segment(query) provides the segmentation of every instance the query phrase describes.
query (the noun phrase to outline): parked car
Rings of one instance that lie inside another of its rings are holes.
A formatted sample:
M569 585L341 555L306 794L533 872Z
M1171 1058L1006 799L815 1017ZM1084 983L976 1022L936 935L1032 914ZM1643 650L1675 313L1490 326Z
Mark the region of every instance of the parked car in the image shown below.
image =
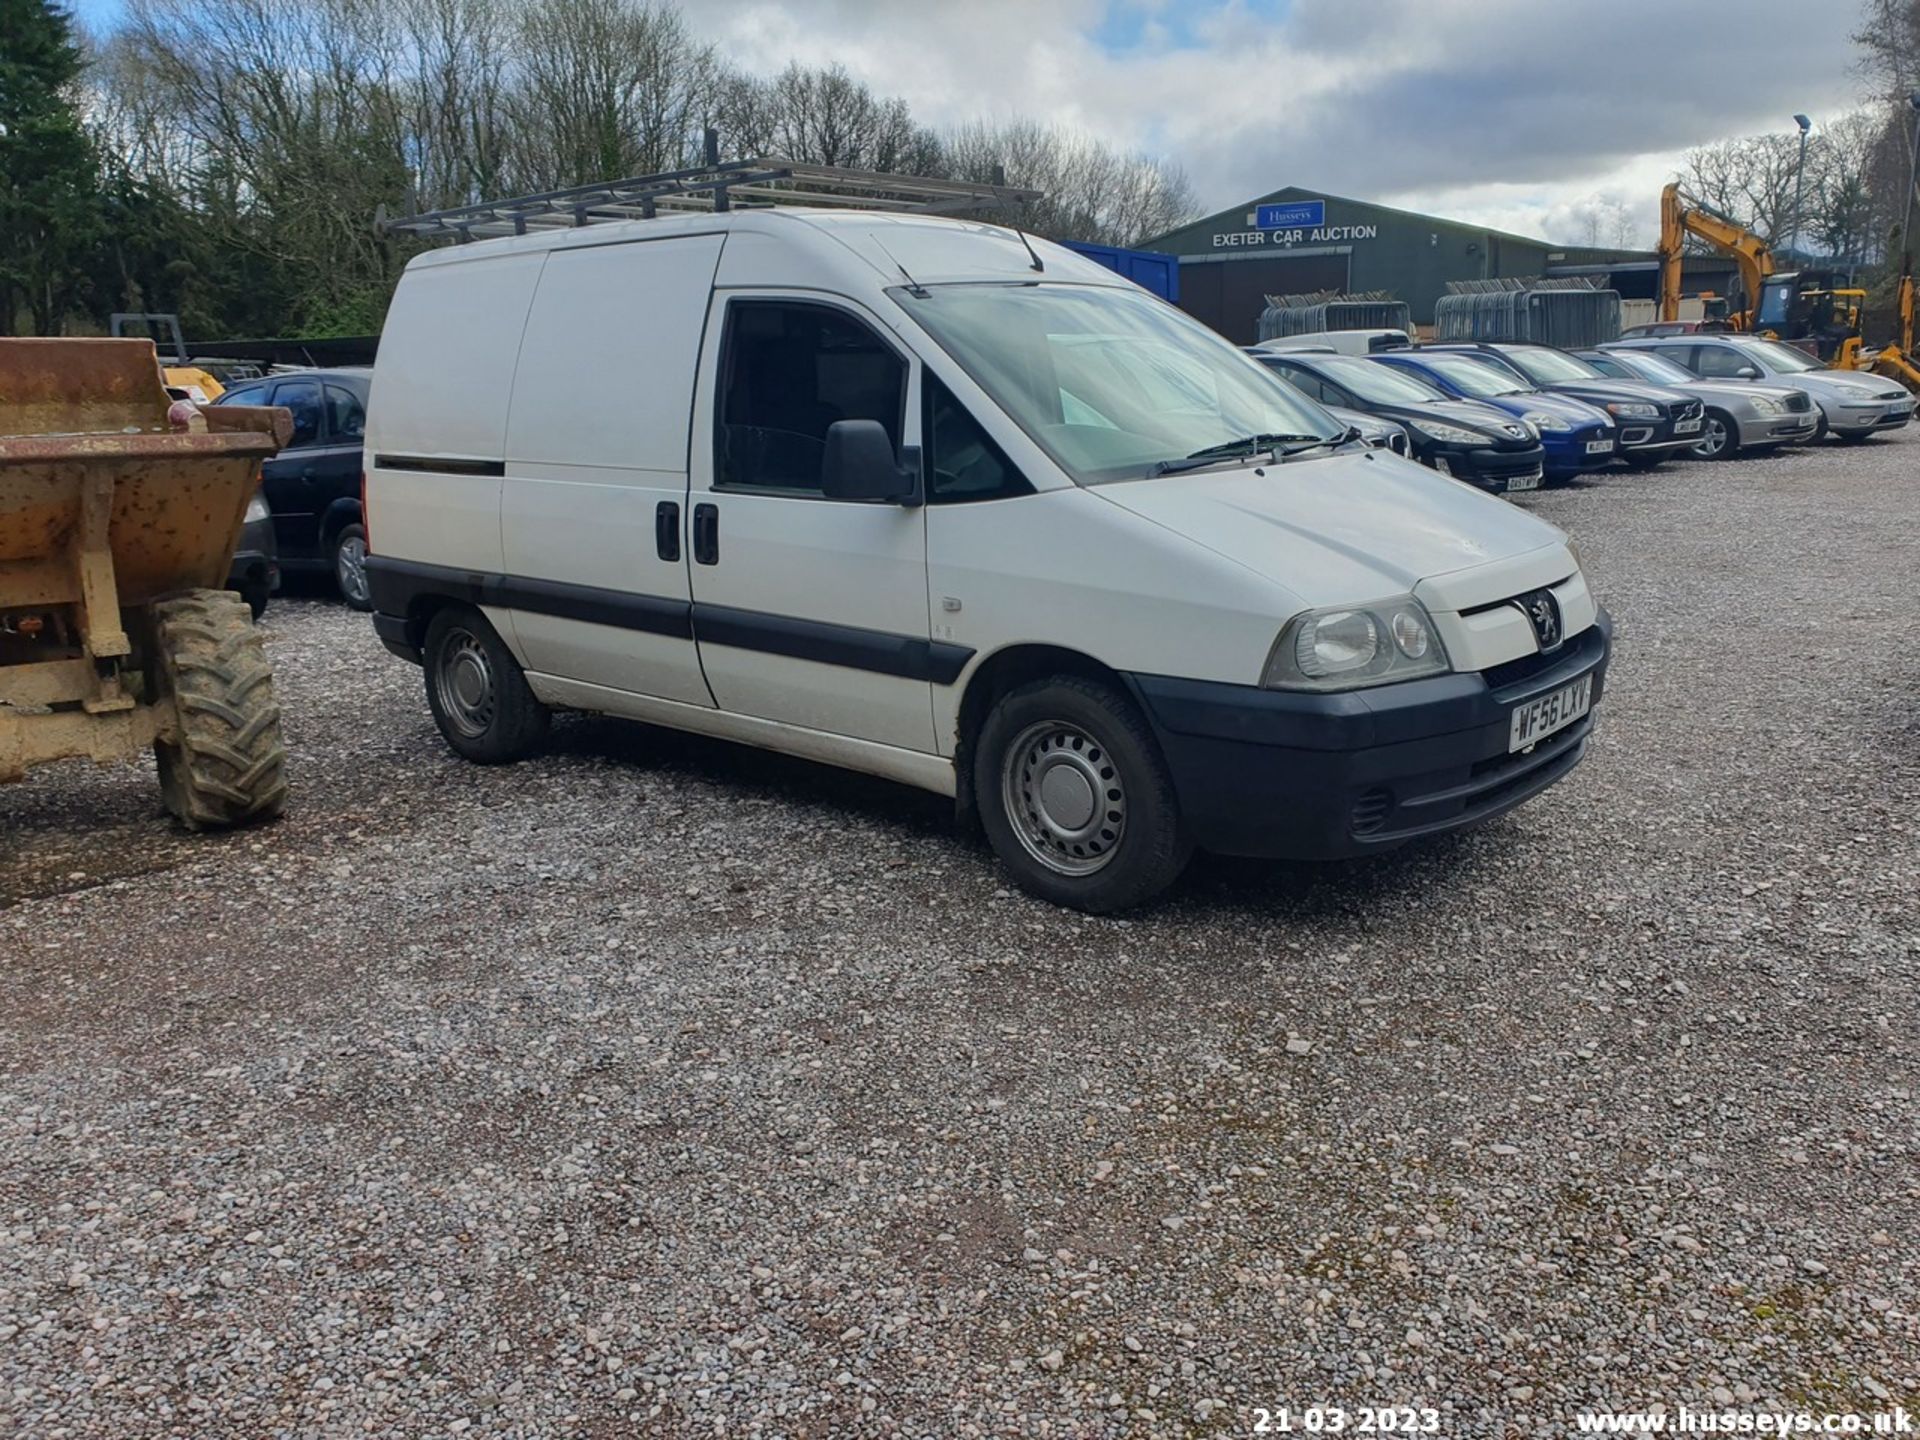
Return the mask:
M270 506L262 489L254 494L247 508L236 552L231 563L225 588L239 593L247 603L254 619L258 620L266 610L271 596L279 587L281 578L277 560L277 549Z
M1526 512L1346 441L1345 429L1197 321L1068 250L995 227L913 215L746 209L562 229L426 252L410 260L385 321L368 436L373 624L390 650L423 664L427 704L450 747L483 764L517 759L537 747L554 706L613 713L805 756L956 796L1019 884L1050 901L1098 912L1143 902L1172 882L1196 846L1238 855L1352 857L1487 819L1537 794L1580 762L1604 683L1611 630L1561 532Z
M1702 438L1690 453L1701 459L1733 459L1739 455L1812 440L1818 423L1818 410L1805 390L1780 386L1706 380L1650 350L1620 349L1611 351L1596 349L1572 352L1599 371L1613 378L1644 380L1695 395L1706 406Z
M1353 329L1322 331L1275 338L1260 342L1252 348L1257 351L1279 352L1324 350L1347 355L1362 356L1386 350L1406 348L1411 342L1407 331L1395 328L1380 329Z
M1685 393L1643 381L1612 379L1566 351L1538 343L1452 342L1432 348L1459 351L1505 366L1521 378L1547 391L1569 395L1587 402L1611 416L1618 427L1618 458L1634 468L1646 469L1697 444L1704 430L1704 402Z
M1535 428L1543 447L1543 474L1547 481L1562 481L1607 467L1617 450L1617 430L1610 416L1586 402L1539 389L1506 368L1463 353L1423 348L1374 354L1367 362L1416 376L1451 398L1480 401Z
M352 608L366 610L370 604L365 574L366 538L361 496L366 411L373 371L365 366L278 373L230 387L215 403L284 406L293 414L294 432L290 445L263 465L263 492L270 508L280 567L289 571L322 571L330 575L344 601Z
M1254 350L1254 356L1310 398L1327 405L1365 409L1401 424L1407 431L1415 460L1495 494L1539 488L1543 474L1544 452L1536 428L1481 402L1452 399L1418 377L1340 354Z
M1786 384L1809 392L1820 412L1814 439L1831 434L1840 440L1857 441L1881 431L1902 428L1912 419L1916 397L1897 384L1864 372L1836 370L1825 366L1796 347L1774 340L1741 334L1699 336L1623 340L1606 343L1601 349L1647 350L1671 360L1700 377L1739 383Z
M1696 319L1692 320L1659 321L1630 326L1620 332L1620 338L1661 337L1679 335L1729 333L1732 328L1729 322L1723 319Z

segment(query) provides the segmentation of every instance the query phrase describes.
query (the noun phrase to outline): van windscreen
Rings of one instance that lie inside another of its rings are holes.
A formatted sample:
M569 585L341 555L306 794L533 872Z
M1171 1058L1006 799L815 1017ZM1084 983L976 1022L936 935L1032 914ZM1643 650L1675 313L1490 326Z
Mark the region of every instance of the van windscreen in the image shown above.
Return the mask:
M1181 312L1147 294L1114 287L1024 283L947 285L892 292L897 300L1028 435L1080 484L1151 476L1160 464L1253 436L1332 441L1345 434L1345 426L1220 337Z

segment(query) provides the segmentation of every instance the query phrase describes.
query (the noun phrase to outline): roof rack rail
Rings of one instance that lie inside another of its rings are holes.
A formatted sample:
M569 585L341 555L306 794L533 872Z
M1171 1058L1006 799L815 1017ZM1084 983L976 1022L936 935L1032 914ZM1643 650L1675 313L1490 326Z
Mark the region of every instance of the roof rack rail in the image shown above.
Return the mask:
M379 214L374 222L378 233L408 232L434 237L457 237L460 241L648 218L663 212L724 213L738 205L753 208L790 204L948 215L998 210L1026 210L1043 192L1007 186L858 170L762 157L724 162L394 218Z

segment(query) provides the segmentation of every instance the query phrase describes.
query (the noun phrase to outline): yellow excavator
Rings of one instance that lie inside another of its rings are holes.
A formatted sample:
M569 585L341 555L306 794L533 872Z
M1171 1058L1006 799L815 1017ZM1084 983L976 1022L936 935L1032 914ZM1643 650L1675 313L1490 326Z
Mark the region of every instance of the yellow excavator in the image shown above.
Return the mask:
M1864 350L1859 327L1867 293L1863 289L1837 285L1830 271L1777 271L1770 247L1760 236L1686 195L1677 182L1668 184L1661 194L1660 279L1660 315L1663 320L1678 319L1684 242L1690 234L1735 259L1747 308L1731 310L1727 318L1733 329L1811 345L1822 360L1836 368L1872 371L1898 380L1920 394L1920 367L1913 352L1914 286L1909 266L1901 280L1897 298L1898 341L1872 352Z

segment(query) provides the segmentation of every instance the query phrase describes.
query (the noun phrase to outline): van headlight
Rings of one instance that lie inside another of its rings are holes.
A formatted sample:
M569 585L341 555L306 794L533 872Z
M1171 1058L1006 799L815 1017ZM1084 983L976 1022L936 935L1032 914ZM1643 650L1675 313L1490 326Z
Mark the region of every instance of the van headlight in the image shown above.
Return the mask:
M252 523L270 519L270 511L263 493L256 491L249 501L244 514L244 523Z
M1330 607L1306 612L1292 619L1277 638L1261 679L1266 688L1325 691L1360 688L1448 672L1450 666L1441 639L1424 607L1409 596L1361 605Z

